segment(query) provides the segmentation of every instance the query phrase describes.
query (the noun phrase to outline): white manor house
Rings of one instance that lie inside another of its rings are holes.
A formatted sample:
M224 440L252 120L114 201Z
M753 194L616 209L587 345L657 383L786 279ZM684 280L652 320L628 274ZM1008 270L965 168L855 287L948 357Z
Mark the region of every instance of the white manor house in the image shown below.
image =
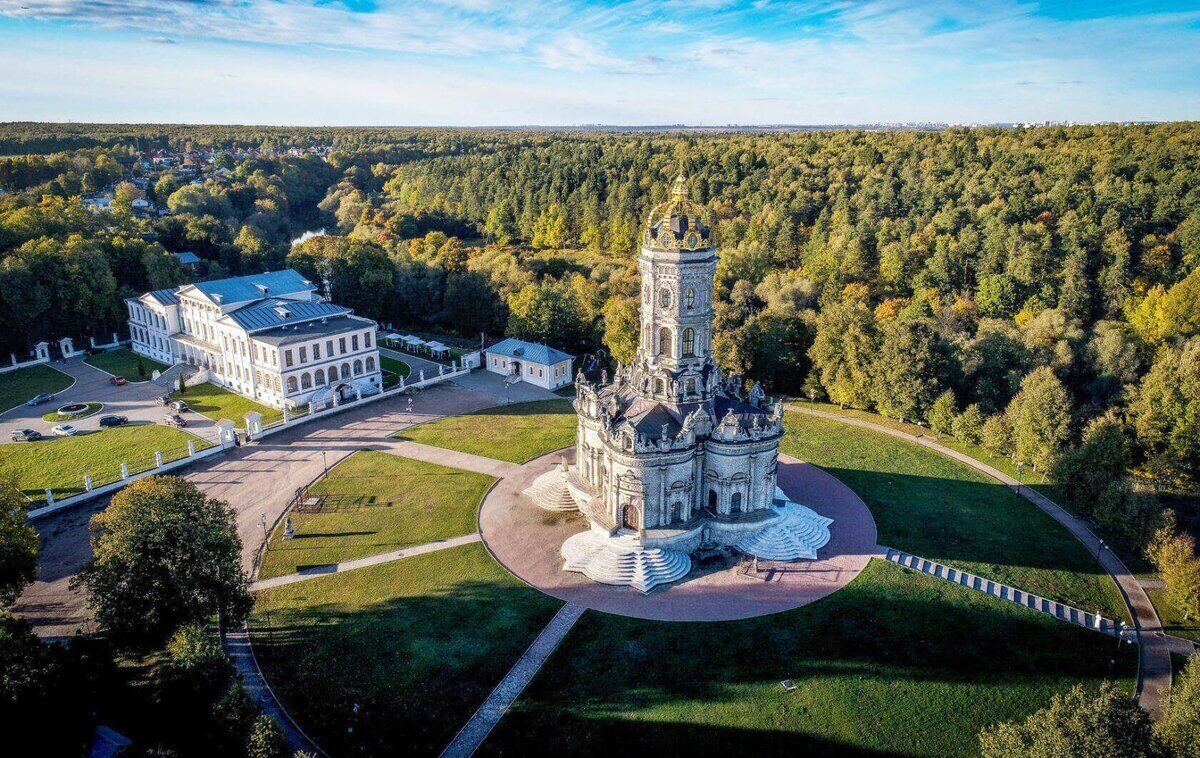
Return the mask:
M768 402L757 384L743 399L737 377L726 381L712 356L713 283L718 258L704 208L688 199L683 176L677 178L670 199L653 210L646 226L639 259L642 286L640 343L634 364L617 368L613 381L594 386L577 378L578 431L575 466L543 474L526 492L540 507L556 510L581 510L591 528L567 539L560 550L566 570L582 572L595 581L633 587L644 592L689 574L692 553L702 548L733 548L744 554L768 560L816 559L818 549L829 541L829 519L789 500L776 485L779 445L783 432L782 404Z
M312 403L321 408L335 400L377 393L382 387L376 322L354 315L351 309L322 301L316 285L291 269L185 285L172 289L157 290L127 300L132 351L165 364L185 363L207 372L207 380L263 404L278 408L294 408Z

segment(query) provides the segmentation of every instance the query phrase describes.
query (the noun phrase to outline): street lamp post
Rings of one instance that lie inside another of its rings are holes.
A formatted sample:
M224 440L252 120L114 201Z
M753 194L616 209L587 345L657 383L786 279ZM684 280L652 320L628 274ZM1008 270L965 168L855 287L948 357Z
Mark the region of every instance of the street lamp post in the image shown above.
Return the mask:
M324 474L328 475L329 468L327 462L326 453L323 449L321 452L322 457Z

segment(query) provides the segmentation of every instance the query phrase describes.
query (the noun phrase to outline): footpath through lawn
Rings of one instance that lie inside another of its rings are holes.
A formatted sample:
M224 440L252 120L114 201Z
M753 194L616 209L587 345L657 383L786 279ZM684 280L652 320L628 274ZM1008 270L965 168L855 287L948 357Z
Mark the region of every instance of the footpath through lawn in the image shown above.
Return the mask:
M262 579L293 573L302 567L335 563L476 532L476 514L481 500L494 480L489 476L405 458L381 452L366 450L356 452L333 468L309 490L309 497L322 498L319 506L302 507L290 514L296 538L285 540L283 523L274 531L260 571Z
M206 416L213 420L230 419L238 429L244 429L246 425L244 414L251 411L261 413L263 426L283 420L282 411L263 405L207 382L188 388L183 392L173 392L170 397L185 401L191 410Z
M45 365L38 365L0 374L0 412L19 406L41 392L56 393L65 389L73 383L73 379L68 375Z
M574 444L578 419L569 400L553 400L520 403L486 409L472 413L449 417L410 428L396 434L396 438L515 463L522 463L545 454Z
M322 747L333 755L436 755L477 708L562 604L522 584L493 561L482 545L473 544L260 592L250 623L254 647L266 677L291 714Z
M1093 556L1070 533L1033 504L981 472L927 448L880 433L795 412L786 413L783 452L822 467L855 491L870 508L877 524L880 543L986 577L1090 611L1100 610L1108 617L1129 620L1118 590Z
M977 754L977 732L987 724L1024 717L1076 683L1097 687L1105 677L1118 678L1132 692L1137 655L1128 644L1113 664L1117 643L1108 638L875 559L862 574L837 594L799 610L745 621L683 624L647 621L588 612L482 748L481 754L773 755L830 754L947 756ZM782 680L792 680L793 690L784 689Z

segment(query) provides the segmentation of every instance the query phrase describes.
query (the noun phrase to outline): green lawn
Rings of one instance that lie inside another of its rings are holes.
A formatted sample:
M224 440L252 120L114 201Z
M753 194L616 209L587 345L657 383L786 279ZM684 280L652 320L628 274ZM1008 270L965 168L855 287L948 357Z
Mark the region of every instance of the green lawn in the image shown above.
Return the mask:
M1159 615L1164 631L1170 634L1200 643L1200 618L1193 617L1185 622L1183 613L1179 608L1168 601L1165 590L1161 589L1147 589L1146 591L1156 610Z
M411 369L409 365L403 361L391 357L386 355L380 355L380 361L381 369L401 377L405 377L409 376Z
M1096 687L1105 677L1116 677L1132 692L1136 653L1128 647L1113 666L1114 640L875 559L850 585L828 598L795 611L739 622L672 624L588 612L482 747L481 754L526 755L809 755L816 754L949 756L977 754L976 733L987 724L1022 718L1077 682ZM779 682L792 678L797 689L786 691Z
M87 357L84 362L113 375L122 376L132 382L145 381L149 380L155 370L165 371L168 367L160 363L138 355L127 349L119 348ZM139 359L144 370L144 374L139 371Z
M192 411L202 414L213 420L228 419L234 422L236 427L244 429L246 425L244 414L253 410L261 414L263 426L282 420L282 410L265 406L208 382L192 387L187 387L185 392L171 392L171 398L184 400Z
M1028 501L981 472L921 446L880 433L791 411L786 414L784 452L822 467L853 489L871 509L878 528L880 543L1092 611L1099 609L1107 616L1128 619L1119 592L1088 551L1060 525Z
M365 755L437 755L550 619L561 603L523 585L494 562L480 544L472 544L369 568L334 575L261 592L250 622L256 653L271 686L297 721L324 749L334 755L348 755L347 728L354 725L354 739ZM361 705L357 720L352 715L353 704Z
M487 409L469 414L445 418L438 421L413 427L396 434L397 438L515 463L522 463L545 454L574 444L578 419L569 401L555 400L521 403Z
M482 498L494 480L488 476L400 457L386 453L366 450L357 452L331 469L330 473L311 488L310 494L327 496L321 513L296 513L291 516L296 538L284 540L282 524L273 534L260 571L261 579L296 572L300 567L335 563L477 531L476 514Z
M94 402L87 402L85 409L77 413L71 414L59 414L56 410L48 412L42 416L43 421L50 423L55 424L86 418L99 412L103 407L102 403Z
M209 443L177 429L155 424L141 424L101 430L64 438L51 438L29 443L8 443L0 445L0 478L14 477L24 493L36 501L45 500L44 488L53 488L56 499L84 491L84 475L91 474L94 487L117 481L120 477L120 462L127 462L130 474L155 468L155 451L163 452L164 463L187 456L187 440L194 439L196 451L211 447Z
M4 411L20 405L41 392L57 393L72 385L73 380L70 376L45 365L37 365L0 374L0 411Z

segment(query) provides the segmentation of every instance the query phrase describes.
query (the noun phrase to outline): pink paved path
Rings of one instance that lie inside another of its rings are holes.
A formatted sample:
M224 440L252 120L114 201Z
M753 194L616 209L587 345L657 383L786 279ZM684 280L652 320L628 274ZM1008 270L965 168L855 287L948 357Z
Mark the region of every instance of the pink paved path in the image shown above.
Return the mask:
M713 621L745 618L791 610L824 597L843 587L863 570L873 554L880 554L873 517L860 498L837 479L814 466L780 455L779 485L793 500L833 519L830 543L819 551L817 561L805 561L774 573L769 580L741 575L737 568L705 573L698 568L682 581L644 595L630 588L597 584L582 574L562 571L559 549L565 538L588 528L582 514L556 514L544 511L519 494L539 475L557 465L564 453L557 452L530 462L495 486L481 505L479 522L485 546L503 566L527 583L551 596L586 608L640 618L679 621Z

